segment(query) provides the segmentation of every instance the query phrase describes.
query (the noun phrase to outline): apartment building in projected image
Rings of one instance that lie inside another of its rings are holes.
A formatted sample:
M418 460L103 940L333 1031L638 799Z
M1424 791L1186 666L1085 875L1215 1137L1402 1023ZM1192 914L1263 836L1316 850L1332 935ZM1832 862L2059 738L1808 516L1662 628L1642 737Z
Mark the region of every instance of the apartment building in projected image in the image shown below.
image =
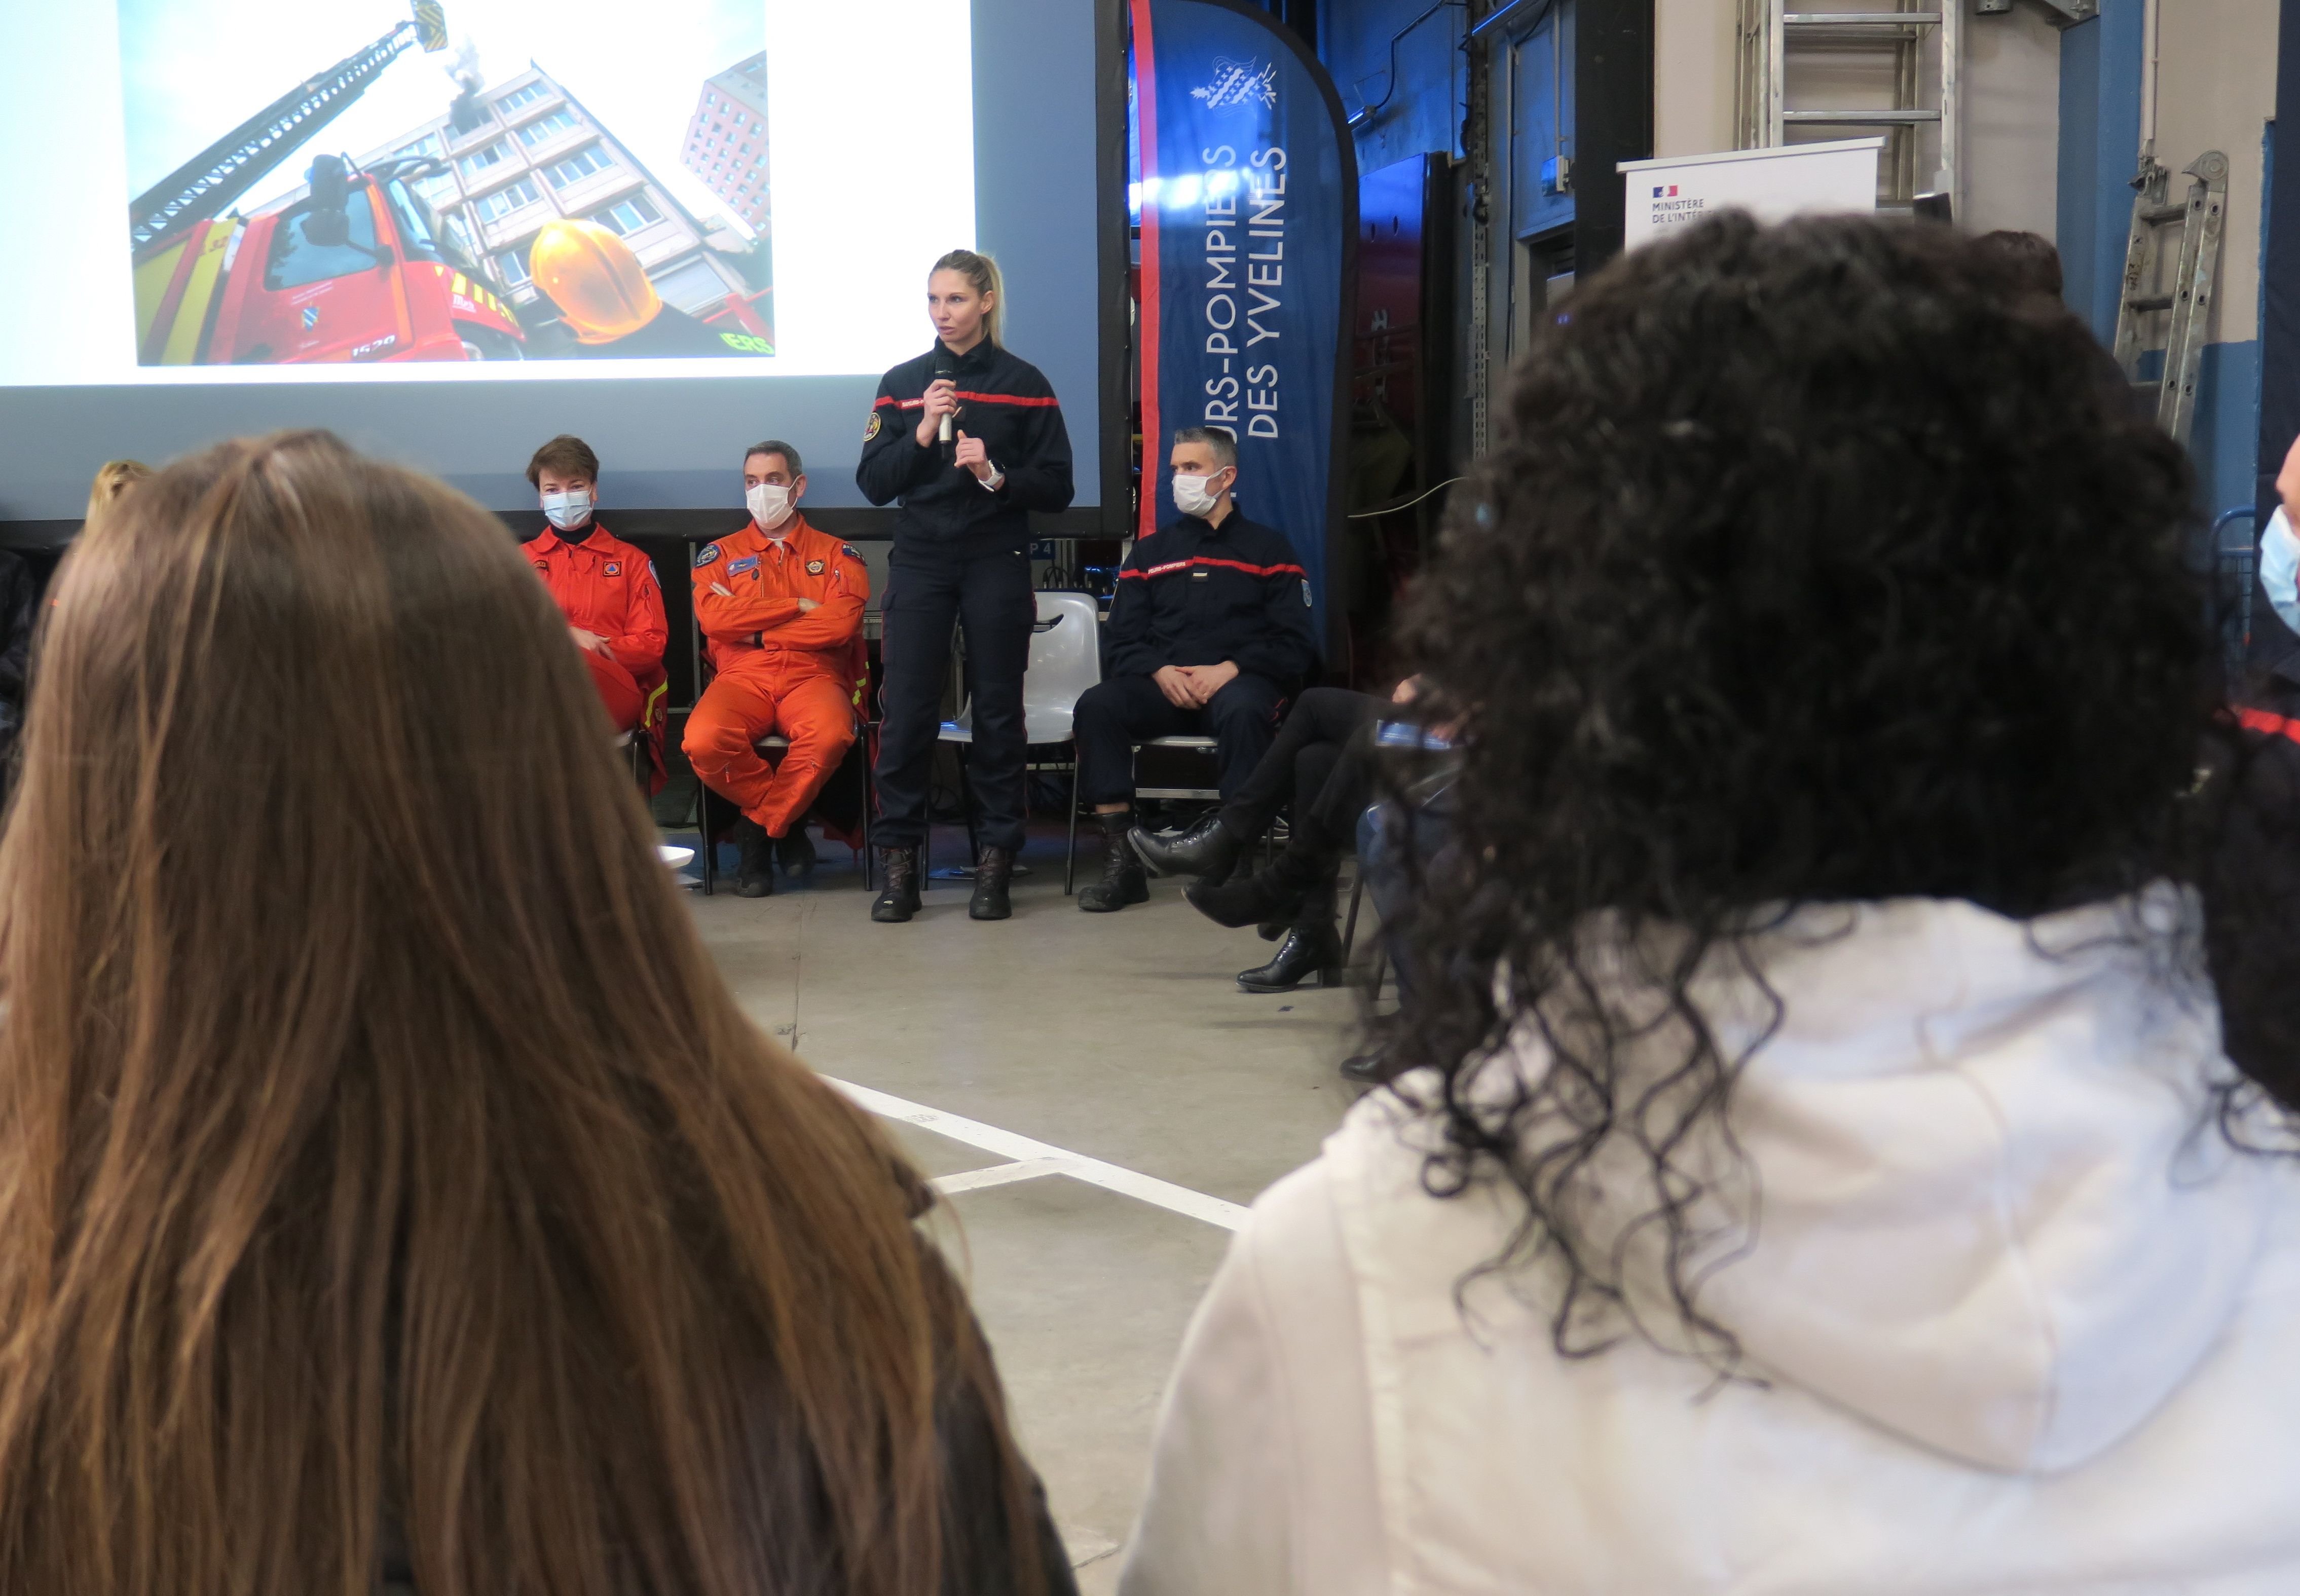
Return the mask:
M525 71L460 98L454 108L361 157L362 166L396 156L428 156L446 161L447 168L414 184L450 230L497 274L522 323L532 328L555 318L555 309L532 282L528 261L535 237L546 224L560 217L588 218L629 243L662 301L700 320L751 294L737 257L750 244L721 221L714 227L688 212L625 146L549 74L532 66Z
M767 121L766 53L762 50L706 80L690 121L681 158L684 164L711 187L746 225L763 238L771 233Z

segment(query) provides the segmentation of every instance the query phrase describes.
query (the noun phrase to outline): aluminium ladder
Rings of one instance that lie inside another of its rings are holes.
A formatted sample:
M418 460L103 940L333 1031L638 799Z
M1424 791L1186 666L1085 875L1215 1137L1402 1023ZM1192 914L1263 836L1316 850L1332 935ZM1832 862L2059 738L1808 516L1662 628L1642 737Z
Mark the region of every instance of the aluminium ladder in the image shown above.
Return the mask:
M1879 208L1907 209L1924 188L1946 192L1957 213L1961 128L1959 93L1963 0L1893 0L1871 9L1792 11L1789 0L1740 0L1737 83L1738 142L1745 149L1788 145L1792 129L1878 129L1888 137L1880 166ZM1845 96L1836 84L1815 89L1804 81L1833 67L1838 77L1866 74L1870 92ZM1929 167L1921 166L1924 131L1937 129L1938 158ZM1889 88L1889 104L1830 104L1832 91L1845 98L1884 101ZM1852 4L1859 0L1821 0L1821 4Z
M2113 347L2116 361L2143 395L2153 392L2159 426L2185 446L2191 441L2196 391L2225 225L2229 161L2223 153L2213 149L2203 154L2183 171L2192 179L2185 203L2169 199L2170 171L2150 154L2143 156L2138 174ZM2162 376L2154 384L2142 382L2139 370L2146 353L2143 319L2167 314ZM2182 237L2171 281L2164 280L2165 233L2177 224Z

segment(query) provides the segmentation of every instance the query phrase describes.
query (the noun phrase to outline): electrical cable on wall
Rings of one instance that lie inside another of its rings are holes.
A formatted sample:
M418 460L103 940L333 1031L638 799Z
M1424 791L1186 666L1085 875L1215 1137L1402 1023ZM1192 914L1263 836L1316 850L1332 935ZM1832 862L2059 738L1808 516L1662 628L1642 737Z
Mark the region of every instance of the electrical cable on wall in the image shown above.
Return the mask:
M1396 81L1396 50L1400 40L1438 12L1449 6L1466 6L1467 0L1436 0L1429 7L1394 34L1389 43L1386 88L1381 99L1362 108L1348 119L1348 125L1354 129L1384 109L1394 96Z
M1412 508L1438 493L1467 479L1466 476L1457 476L1428 489L1412 498L1403 502L1359 512L1353 512L1345 519L1372 519Z

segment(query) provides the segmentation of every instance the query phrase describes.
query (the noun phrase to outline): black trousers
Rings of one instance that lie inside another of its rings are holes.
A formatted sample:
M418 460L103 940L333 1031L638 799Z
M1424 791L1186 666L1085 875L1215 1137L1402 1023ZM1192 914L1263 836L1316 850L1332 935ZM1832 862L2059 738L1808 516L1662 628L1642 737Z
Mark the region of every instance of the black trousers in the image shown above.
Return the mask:
M1218 742L1219 787L1226 798L1246 782L1277 736L1276 715L1283 696L1277 683L1242 672L1217 692L1202 710L1185 710L1171 704L1149 676L1108 677L1079 698L1073 717L1079 753L1079 796L1088 804L1130 802L1133 792L1132 746L1168 736L1210 736Z
M1312 820L1312 810L1324 808L1320 796L1330 782L1350 741L1377 719L1385 702L1379 697L1342 688L1315 687L1305 690L1293 705L1271 745L1249 777L1225 802L1221 818L1226 829L1244 840L1257 838L1288 801L1294 802L1296 835ZM1371 752L1362 750L1346 785L1353 793L1368 794L1371 789ZM1358 816L1371 798L1362 798L1346 815L1335 853L1348 850ZM1337 793L1336 802L1347 804L1350 793Z
M980 844L1020 851L1024 840L1026 814L1023 680L1036 613L1027 555L1017 551L923 559L896 544L882 609L882 721L875 781L880 812L874 839L886 846L913 847L925 842L929 823L928 787L939 728L954 624L965 628L974 741L967 764L978 810Z

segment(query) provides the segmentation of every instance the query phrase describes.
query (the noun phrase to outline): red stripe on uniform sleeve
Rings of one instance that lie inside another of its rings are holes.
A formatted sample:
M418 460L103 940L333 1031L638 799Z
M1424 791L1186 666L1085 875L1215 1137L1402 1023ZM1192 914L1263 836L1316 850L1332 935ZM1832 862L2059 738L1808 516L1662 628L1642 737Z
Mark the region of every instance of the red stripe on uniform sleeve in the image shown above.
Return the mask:
M1306 571L1297 564L1284 563L1263 566L1257 566L1238 561L1204 557L1195 557L1190 563L1239 570L1251 575L1265 577L1269 576L1286 575L1306 578Z
M959 391L954 395L959 401L1038 408L1057 408L1060 401L1054 396L1026 396Z
M1146 578L1199 567L1229 569L1257 577L1288 576L1306 578L1306 570L1296 564L1287 563L1262 566L1204 556L1194 556L1187 559L1139 569L1121 569L1120 577Z
M2245 728L2267 735L2281 735L2296 742L2300 742L2300 722L2267 711L2253 709L2239 709L2237 712L2238 721Z

